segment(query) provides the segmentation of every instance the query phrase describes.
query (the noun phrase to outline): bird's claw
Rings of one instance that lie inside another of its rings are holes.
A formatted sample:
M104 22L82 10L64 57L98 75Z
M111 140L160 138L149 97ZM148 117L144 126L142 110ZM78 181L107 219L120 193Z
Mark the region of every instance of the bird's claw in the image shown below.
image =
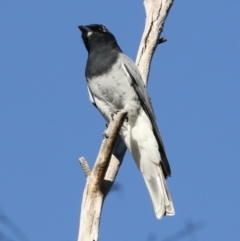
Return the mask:
M111 112L111 117L113 121L114 119L114 115L117 115L120 111L121 110L118 110L114 111L112 114Z
M117 115L120 111L121 110L118 110L114 111L112 114L111 112L111 117L113 121L114 119L114 115ZM127 122L129 121L128 116L126 116L124 121ZM108 127L107 124L106 126Z

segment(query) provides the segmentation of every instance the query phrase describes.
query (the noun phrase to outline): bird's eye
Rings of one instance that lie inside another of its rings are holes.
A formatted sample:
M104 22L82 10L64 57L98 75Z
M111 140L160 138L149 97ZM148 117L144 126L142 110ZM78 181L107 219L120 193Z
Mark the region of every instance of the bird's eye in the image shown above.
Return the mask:
M102 32L107 32L107 28L103 25L102 24L99 28L99 31Z

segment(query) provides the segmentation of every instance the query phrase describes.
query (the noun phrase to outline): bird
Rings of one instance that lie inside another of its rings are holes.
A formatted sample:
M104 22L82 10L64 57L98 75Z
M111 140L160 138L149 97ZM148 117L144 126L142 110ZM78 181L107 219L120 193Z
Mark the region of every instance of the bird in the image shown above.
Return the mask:
M88 25L82 25L78 26L81 32L81 36L86 49L88 53L88 56L85 71L85 75L87 83L87 88L90 100L94 106L98 109L107 122L111 121L113 114L124 108L127 113L127 117L122 126L120 131L120 135L128 149L131 153L136 164L142 175L151 198L156 217L160 220L164 215L173 216L175 212L172 200L165 179L171 176L171 171L162 140L156 121L156 119L149 95L142 79L140 72L134 62L126 55L123 52L119 46L115 37L103 24L92 24Z

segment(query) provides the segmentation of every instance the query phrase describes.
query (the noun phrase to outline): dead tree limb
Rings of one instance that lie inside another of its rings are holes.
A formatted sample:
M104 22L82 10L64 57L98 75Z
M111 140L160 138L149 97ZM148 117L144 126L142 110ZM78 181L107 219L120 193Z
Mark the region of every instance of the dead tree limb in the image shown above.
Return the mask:
M165 21L172 5L174 0L145 0L144 3L146 14L145 28L143 34L140 44L136 60L136 65L137 65L142 76L142 78L145 84L147 83L150 70L150 67L153 55L159 43L160 35L162 33Z
M115 117L114 115L114 120L110 121L109 125L105 133L105 137L102 143L99 153L92 171L91 172L88 163L84 158L80 158L80 162L87 178L87 180L83 195L82 201L80 221L78 241L97 241L98 237L100 222L102 207L105 198L108 192L109 188L108 181L104 178L108 168L114 146L117 139L122 124L127 113L122 110Z

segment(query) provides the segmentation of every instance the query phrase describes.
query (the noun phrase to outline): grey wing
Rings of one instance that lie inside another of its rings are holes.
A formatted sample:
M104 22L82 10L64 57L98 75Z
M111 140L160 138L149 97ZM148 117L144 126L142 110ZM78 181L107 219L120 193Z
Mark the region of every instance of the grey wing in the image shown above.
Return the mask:
M87 86L87 88L89 96L90 101L97 109L97 106L94 100L94 98L90 90L89 86Z
M162 161L160 162L163 168L163 170L165 177L169 176L171 175L171 171L169 163L166 154L165 150L159 130L156 123L156 120L152 105L147 92L146 87L145 87L140 74L136 66L131 59L126 56L123 56L122 63L122 67L130 82L138 96L139 99L142 107L149 118L151 122L153 127L153 131L158 143L159 149L159 151L161 155Z

